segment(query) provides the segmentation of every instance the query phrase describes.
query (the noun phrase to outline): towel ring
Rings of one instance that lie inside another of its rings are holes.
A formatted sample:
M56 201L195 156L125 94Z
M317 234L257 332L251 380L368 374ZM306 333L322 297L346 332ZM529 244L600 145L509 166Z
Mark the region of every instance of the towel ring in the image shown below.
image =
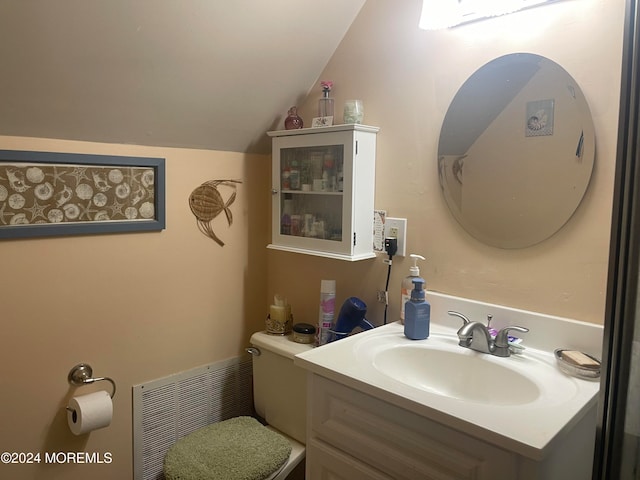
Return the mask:
M80 386L100 381L106 381L110 382L113 388L112 392L109 397L114 398L116 390L116 384L110 377L100 377L92 378L92 368L89 364L81 363L72 368L68 375L68 382L73 385Z

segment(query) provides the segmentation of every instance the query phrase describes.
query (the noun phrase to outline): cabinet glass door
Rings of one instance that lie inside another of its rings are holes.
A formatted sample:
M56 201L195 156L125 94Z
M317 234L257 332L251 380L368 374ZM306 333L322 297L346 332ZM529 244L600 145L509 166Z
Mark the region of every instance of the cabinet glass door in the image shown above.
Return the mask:
M284 148L280 150L280 209L282 213L280 221L280 234L284 235L319 239L342 242L344 171L344 145L328 145L323 146Z

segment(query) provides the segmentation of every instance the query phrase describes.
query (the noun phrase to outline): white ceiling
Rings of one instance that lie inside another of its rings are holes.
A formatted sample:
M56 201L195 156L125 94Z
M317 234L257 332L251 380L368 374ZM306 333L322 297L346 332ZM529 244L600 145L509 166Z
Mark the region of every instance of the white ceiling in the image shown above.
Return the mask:
M186 147L245 152L269 152L269 141L264 132L280 128L288 107L302 100L316 84L323 69L366 0L1 0L0 5L0 135L8 135L147 145Z

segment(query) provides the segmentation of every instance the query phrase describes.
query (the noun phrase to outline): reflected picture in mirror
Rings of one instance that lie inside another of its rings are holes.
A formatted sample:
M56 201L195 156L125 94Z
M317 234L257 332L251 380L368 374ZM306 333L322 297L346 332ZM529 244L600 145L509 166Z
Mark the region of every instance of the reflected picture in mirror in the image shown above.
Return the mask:
M453 99L443 122L438 145L438 174L445 200L452 214L469 234L486 244L502 248L522 248L534 245L552 236L570 219L580 203L589 184L595 157L595 139L593 123L587 102L577 83L562 67L545 57L526 53L517 53L499 57L480 68L463 84Z

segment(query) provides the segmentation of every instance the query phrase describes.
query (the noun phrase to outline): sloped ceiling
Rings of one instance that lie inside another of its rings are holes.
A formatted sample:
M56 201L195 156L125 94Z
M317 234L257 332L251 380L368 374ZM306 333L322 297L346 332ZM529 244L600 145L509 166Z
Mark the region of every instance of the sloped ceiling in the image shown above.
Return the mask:
M228 151L266 153L270 149L266 131L280 128L288 107L301 101L316 85L318 77L366 0L54 0L1 0L0 6L0 135L52 138L130 144L200 148Z

